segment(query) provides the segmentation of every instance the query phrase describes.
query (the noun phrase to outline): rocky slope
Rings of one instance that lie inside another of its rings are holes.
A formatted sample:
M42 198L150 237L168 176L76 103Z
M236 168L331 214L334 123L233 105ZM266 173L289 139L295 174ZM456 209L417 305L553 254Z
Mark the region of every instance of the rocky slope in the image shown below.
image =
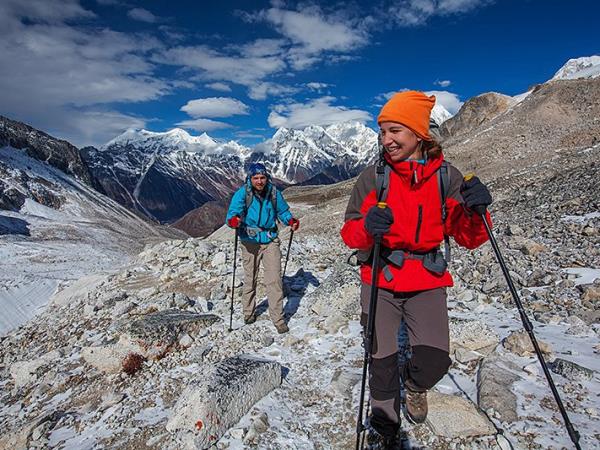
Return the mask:
M358 320L358 271L346 261L350 253L338 235L354 180L328 186L288 188L285 195L303 225L294 235L285 282L290 333L278 336L267 316L263 285L259 286L260 312L258 322L244 327L240 309L242 271L238 259L235 277L233 328L229 331L229 306L233 276L233 232L224 227L205 239L170 240L148 247L133 260L111 273L84 278L55 294L47 311L0 340L0 448L200 448L345 449L353 447L363 351ZM465 171L474 166L489 184L496 202L490 207L497 239L573 425L581 434L581 448L597 448L600 444L597 424L600 416L600 212L598 169L597 108L587 93L598 88L594 80L561 80L540 86L521 102L463 136L449 139L447 149L457 166ZM452 364L450 371L429 395L430 412L426 424L415 426L403 422L404 448L467 449L560 449L573 447L510 296L489 243L472 252L452 246L455 286L448 291ZM280 235L285 253L289 234Z
M242 275L239 260L237 266L233 330L228 332L233 257L233 232L224 228L205 240L168 241L147 249L119 273L82 281L55 295L50 310L0 341L2 359L0 424L8 432L0 439L0 446L43 448L203 448L212 443L218 448L321 448L344 449L353 446L362 355L357 299L359 282L356 268L346 263L347 250L338 236L352 181L329 186L289 188L286 195L303 225L294 238L285 282L290 334L277 336L262 303L258 322L243 327L239 303ZM598 202L598 181L591 170L597 168L598 146L565 150L539 164L527 167L526 184L521 173L497 175L492 188L496 201L492 207L496 235L572 421L582 436L582 448L595 448L600 442L597 434L600 346L598 264L600 253L600 206ZM538 364L522 332L522 326L489 245L471 252L454 247L451 267L457 285L449 291L453 364L449 373L430 395L430 416L423 426L403 425L405 445L410 448L467 449L523 448L528 449L572 447ZM278 363L282 379L275 377Z
M479 126L475 122L468 127L473 129L468 136L460 134L447 138L444 142L446 156L464 170L476 170L489 180L512 173L516 173L536 165L560 158L561 153L573 150L581 150L592 147L600 141L600 105L594 100L600 93L600 78L592 79L562 80L547 82L534 88L531 93L518 103ZM452 120L460 121L461 111Z

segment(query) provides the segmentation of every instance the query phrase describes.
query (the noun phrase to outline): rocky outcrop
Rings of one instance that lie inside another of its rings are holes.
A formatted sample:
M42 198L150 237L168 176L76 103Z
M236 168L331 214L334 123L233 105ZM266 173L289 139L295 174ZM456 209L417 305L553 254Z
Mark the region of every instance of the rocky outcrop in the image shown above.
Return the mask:
M92 178L86 165L83 161L78 149L66 141L57 139L47 134L20 122L14 121L0 115L0 146L9 146L18 149L23 149L30 156L41 161L44 161L68 174L72 175L81 181L89 185L92 185Z
M439 130L442 141L451 137L455 138L459 136L467 134L489 122L494 118L505 112L511 106L517 102L511 97L493 92L479 95L470 99L463 104L457 114L443 122Z

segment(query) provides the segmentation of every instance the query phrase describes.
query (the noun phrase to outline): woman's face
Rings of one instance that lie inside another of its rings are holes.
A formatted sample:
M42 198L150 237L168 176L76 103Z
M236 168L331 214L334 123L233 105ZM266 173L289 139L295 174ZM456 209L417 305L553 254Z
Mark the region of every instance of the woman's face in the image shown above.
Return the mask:
M411 157L413 159L421 157L420 146L421 139L411 130L407 127L399 123L393 122L381 122L380 129L382 143L390 157L392 162L398 162Z

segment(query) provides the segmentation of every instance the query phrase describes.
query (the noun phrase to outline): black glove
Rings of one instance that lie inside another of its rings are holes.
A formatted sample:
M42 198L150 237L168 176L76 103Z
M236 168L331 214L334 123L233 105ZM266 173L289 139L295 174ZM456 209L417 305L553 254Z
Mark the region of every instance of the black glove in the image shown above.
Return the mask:
M492 197L487 187L475 176L467 181L463 181L460 190L462 197L463 197L465 206L469 209L473 210L479 214L484 214L486 209L492 202Z
M368 233L374 236L381 236L389 232L390 227L394 220L392 212L389 207L381 208L373 205L368 211L365 220L364 226Z

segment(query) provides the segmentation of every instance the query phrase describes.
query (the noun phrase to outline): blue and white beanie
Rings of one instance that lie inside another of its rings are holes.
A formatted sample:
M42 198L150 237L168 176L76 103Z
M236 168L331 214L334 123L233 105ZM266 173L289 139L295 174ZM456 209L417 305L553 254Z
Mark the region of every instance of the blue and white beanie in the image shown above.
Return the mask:
M253 163L248 167L247 172L248 176L251 177L260 174L267 176L268 176L268 172L265 166L261 163Z

